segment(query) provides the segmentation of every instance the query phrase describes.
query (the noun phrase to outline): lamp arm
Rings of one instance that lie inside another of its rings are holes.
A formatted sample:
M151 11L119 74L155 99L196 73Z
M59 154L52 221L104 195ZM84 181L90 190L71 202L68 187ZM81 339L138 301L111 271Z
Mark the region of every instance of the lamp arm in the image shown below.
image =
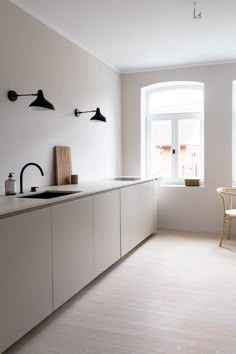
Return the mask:
M35 94L17 94L17 97L22 96L37 96L37 93L33 93Z
M82 111L82 112L78 110L80 109L75 109L74 112L75 116L78 117L81 115L79 114L94 112L96 112L96 110Z
M96 110L92 110L88 111L82 111L84 112L79 111L80 114L85 113L96 112Z
M9 100L13 102L14 101L16 101L19 96L37 96L37 93L33 94L17 94L16 91L12 90L8 91L7 95Z

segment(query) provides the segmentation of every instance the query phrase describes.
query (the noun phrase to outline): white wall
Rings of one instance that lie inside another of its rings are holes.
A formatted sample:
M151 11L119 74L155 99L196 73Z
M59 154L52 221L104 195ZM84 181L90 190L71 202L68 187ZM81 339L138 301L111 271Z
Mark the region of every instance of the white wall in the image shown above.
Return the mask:
M200 188L180 187L159 187L159 228L211 232L219 232L221 211L220 199L216 193L216 188L220 186L230 186L232 182L232 88L232 81L236 79L236 64L226 64L224 65L216 65L175 69L160 71L146 72L122 75L123 145L123 173L129 175L140 175L141 164L140 138L141 134L140 123L140 102L141 88L155 83L167 81L198 81L204 83L205 93L205 121L204 125L205 133L205 186Z
M41 177L39 171L32 167L25 171L25 184L28 189L32 185L46 186L53 183L53 146L58 145L67 145L72 147L73 172L80 175L81 180L110 177L121 173L121 150L120 75L95 58L41 23L11 3L7 0L0 0L0 39L1 47L0 64L0 192L4 192L4 182L9 172L14 171L19 186L19 171L25 163L32 162L40 163L45 172L45 177ZM19 93L32 93L42 88L46 98L56 106L56 112L33 112L28 109L28 105L32 102L34 98L28 97L19 98L17 102L12 103L6 98L6 94L9 89L15 90ZM74 117L73 112L76 107L82 110L90 110L100 106L102 112L107 118L107 124L89 122L90 114L83 114L80 119Z

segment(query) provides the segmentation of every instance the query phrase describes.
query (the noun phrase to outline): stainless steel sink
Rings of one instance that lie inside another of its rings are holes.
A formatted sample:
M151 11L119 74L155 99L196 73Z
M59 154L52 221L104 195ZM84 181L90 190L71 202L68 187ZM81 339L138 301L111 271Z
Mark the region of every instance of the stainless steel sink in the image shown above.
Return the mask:
M29 195L20 196L17 198L22 198L39 199L48 199L55 198L68 195L77 193L81 193L83 191L72 191L74 192L68 191L69 192L61 191L43 191L45 192L31 194Z
M118 177L114 178L114 180L121 181L134 181L141 180L141 178L139 177L133 177L126 176L122 177Z

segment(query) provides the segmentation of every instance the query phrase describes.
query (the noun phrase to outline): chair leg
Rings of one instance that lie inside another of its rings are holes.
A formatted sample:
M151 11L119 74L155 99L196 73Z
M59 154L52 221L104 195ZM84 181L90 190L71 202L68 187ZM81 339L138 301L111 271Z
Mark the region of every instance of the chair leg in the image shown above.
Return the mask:
M228 239L230 239L231 229L231 218L229 221L228 234Z
M224 232L225 220L223 216L222 222L221 233L219 247L223 246L222 245L222 243L224 235Z

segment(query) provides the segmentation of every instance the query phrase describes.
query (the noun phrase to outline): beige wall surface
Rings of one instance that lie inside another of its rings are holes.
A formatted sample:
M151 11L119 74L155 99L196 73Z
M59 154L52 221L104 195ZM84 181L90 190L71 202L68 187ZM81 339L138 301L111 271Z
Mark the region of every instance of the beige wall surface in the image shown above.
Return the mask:
M32 166L25 171L25 188L35 185L44 186L52 184L54 180L53 165L53 146L58 145L71 146L72 151L73 173L79 174L82 180L104 178L122 173L121 158L121 129L120 74L116 72L74 44L41 23L14 5L8 0L0 0L0 36L1 52L0 61L1 65L0 74L0 192L4 192L4 181L10 171L15 172L19 191L19 173L23 165L29 162L35 162L41 165L45 173L45 177L41 177L39 171ZM19 93L32 93L40 89L44 90L45 97L54 104L56 111L33 112L28 109L28 105L33 101L33 97L22 97L12 103L6 98L6 94L11 88ZM91 110L100 107L102 112L107 118L107 124L89 122L92 114L84 114L78 119L73 114L75 108L82 110Z
M220 224L221 206L219 198L216 193L216 188L220 186L230 186L232 182L232 81L236 79L236 64L224 64L174 69L159 71L145 72L122 75L122 102L123 128L123 174L139 175L141 170L141 153L140 149L141 131L140 109L141 95L141 88L156 83L168 81L198 81L204 83L205 93L205 120L204 124L205 136L204 140L205 172L205 186L197 188L185 187L159 187L159 227L171 229L213 232L218 232Z

